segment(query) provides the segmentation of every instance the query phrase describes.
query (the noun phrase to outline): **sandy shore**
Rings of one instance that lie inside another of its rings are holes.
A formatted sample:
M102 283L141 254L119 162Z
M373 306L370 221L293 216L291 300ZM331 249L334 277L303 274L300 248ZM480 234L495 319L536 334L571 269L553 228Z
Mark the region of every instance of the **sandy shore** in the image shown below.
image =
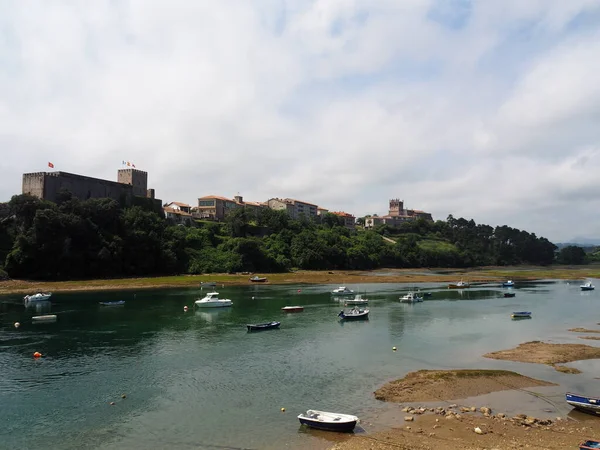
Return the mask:
M477 408L453 405L435 407L405 406L402 410L404 417L390 430L371 434L359 432L334 446L331 450L360 450L364 449L383 450L401 449L426 450L514 449L519 448L555 449L575 448L585 438L600 436L600 421L594 420L583 423L568 421L559 417L554 419L529 417L524 415L508 417L500 411L495 411L488 407ZM376 391L376 398L394 402L424 402L465 398L505 390L539 386L548 386L554 384L520 375L514 372L495 370L458 370L444 371L424 370L410 373L402 379L388 383Z
M268 277L268 284L314 284L363 285L373 283L422 283L426 282L447 283L454 283L462 279L471 283L498 283L509 278L517 282L541 279L581 279L600 276L600 268L596 266L575 267L555 266L549 267L515 266L513 267L487 267L467 269L434 269L430 268L408 269L384 269L373 271L300 271L272 274L258 274ZM209 275L190 275L159 277L85 280L50 282L19 280L0 281L0 294L26 294L43 291L58 292L104 290L148 289L187 287L197 287L202 282L213 281L220 285L250 285L249 277L255 274L211 274Z
M532 341L521 344L516 348L488 353L482 356L493 359L553 365L557 370L564 371L556 364L566 363L580 360L595 359L600 358L600 347L594 347L582 344L560 344L546 343L539 341ZM579 373L579 371L572 371L571 373Z
M501 370L423 370L407 374L404 378L390 382L375 391L375 398L379 400L401 403L406 402L417 402L434 401L472 397L499 391L539 386L551 386L555 384L527 377L513 372Z

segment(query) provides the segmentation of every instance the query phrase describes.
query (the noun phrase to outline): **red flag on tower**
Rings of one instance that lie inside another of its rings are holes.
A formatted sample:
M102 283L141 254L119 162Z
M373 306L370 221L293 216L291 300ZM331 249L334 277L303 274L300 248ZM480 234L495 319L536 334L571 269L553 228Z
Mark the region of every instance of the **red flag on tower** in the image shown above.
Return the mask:
M48 162L48 167L53 168L54 168L54 164L50 162Z

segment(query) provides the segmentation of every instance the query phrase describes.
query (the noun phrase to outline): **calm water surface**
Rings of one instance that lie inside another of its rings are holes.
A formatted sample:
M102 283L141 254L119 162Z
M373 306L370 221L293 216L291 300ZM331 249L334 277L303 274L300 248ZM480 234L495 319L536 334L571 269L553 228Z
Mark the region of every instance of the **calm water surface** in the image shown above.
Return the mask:
M544 399L508 393L493 394L484 401L505 402L505 407L563 416L571 409L562 402L565 389L599 395L595 377L600 369L599 360L571 363L585 372L580 375L564 375L542 365L489 360L480 356L489 351L503 349L531 340L596 344L566 330L575 326L594 327L600 320L597 292L579 292L579 282L549 281L517 284L515 298L502 298L503 289L490 283L462 291L445 290L445 284L419 284L420 290L433 292L432 297L417 305L400 304L397 299L411 287L403 284L374 284L350 287L365 292L370 301L370 321L342 324L336 317L343 304L330 298L331 285L309 286L256 286L219 288L220 295L234 300L232 308L217 310L193 310L193 301L204 294L199 288L128 292L55 294L51 303L25 309L20 296L0 296L0 447L30 449L92 449L231 448L236 449L327 448L342 437L335 434L301 429L295 415L309 408L351 413L360 416L365 433L397 421L398 408L376 401L371 393L385 381L422 368L504 368L557 383L561 386L541 389ZM282 329L247 334L246 324L280 319ZM31 324L31 316L46 313L59 315L55 324ZM512 321L509 314L515 310L532 310L532 320ZM287 305L304 305L303 313L284 314L279 309ZM123 307L102 307L98 301L126 300ZM34 361L32 352L41 351L46 357ZM18 330L12 326L17 320L22 324Z

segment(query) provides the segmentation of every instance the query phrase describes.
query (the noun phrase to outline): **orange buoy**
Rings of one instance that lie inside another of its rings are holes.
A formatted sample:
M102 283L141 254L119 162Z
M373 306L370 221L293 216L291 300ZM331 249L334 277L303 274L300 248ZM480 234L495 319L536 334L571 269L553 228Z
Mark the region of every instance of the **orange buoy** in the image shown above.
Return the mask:
M36 351L36 352L33 353L33 357L36 358L42 357L42 354L41 353Z
M300 293L301 291L299 288L297 292Z

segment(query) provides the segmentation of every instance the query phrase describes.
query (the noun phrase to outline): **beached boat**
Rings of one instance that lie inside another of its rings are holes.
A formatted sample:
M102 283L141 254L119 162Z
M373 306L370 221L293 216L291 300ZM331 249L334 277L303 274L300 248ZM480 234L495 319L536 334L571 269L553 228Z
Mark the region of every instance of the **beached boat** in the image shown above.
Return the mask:
M266 277L262 277L254 276L249 279L249 281L254 282L266 282L267 280L267 278Z
M508 280L502 283L502 287L512 287L516 284L511 280Z
M354 291L344 286L341 286L333 290L332 293L335 296L356 295Z
M595 286L589 281L585 283L579 286L582 291L590 291L595 289Z
M279 327L281 323L280 322L272 321L272 322L257 324L248 324L247 327L248 331L260 331L279 328Z
M208 308L223 307L227 307L232 306L233 302L229 299L220 299L217 292L206 293L208 294L204 298L196 300L195 305L200 308Z
M308 410L308 411L297 416L301 424L310 427L318 429L330 431L348 432L353 431L359 421L359 417L351 415L328 412L313 410Z
M520 311L518 312L513 312L511 315L512 318L531 318L532 312Z
M27 302L43 301L47 301L52 295L52 293L37 293L33 295L26 295L23 299Z
M583 412L600 415L600 398L589 397L571 393L566 393L566 402L574 408Z
M345 304L348 305L364 305L368 304L369 300L367 299L363 299L361 295L359 294L360 295L356 295L354 299L349 299L345 300Z
M457 283L452 283L448 285L448 288L451 289L462 289L469 288L470 286L470 284L462 280Z
M600 441L592 440L588 440L581 442L579 445L579 449L582 450L587 450L600 449Z
M304 309L304 307L300 306L287 306L280 309L284 312L302 312Z
M355 320L368 319L369 309L364 309L355 307L350 310L346 313L343 309L338 315L342 320Z
M103 302L99 302L100 305L105 306L121 306L125 304L125 301L123 300L119 301Z
M413 292L408 292L407 294L401 297L400 298L400 302L405 303L411 303L422 302L423 298L418 296L418 295Z
M210 282L201 282L200 285L202 287L216 287L216 282L212 282L208 281Z
M516 294L513 292L506 292L503 294L505 298L515 297Z

